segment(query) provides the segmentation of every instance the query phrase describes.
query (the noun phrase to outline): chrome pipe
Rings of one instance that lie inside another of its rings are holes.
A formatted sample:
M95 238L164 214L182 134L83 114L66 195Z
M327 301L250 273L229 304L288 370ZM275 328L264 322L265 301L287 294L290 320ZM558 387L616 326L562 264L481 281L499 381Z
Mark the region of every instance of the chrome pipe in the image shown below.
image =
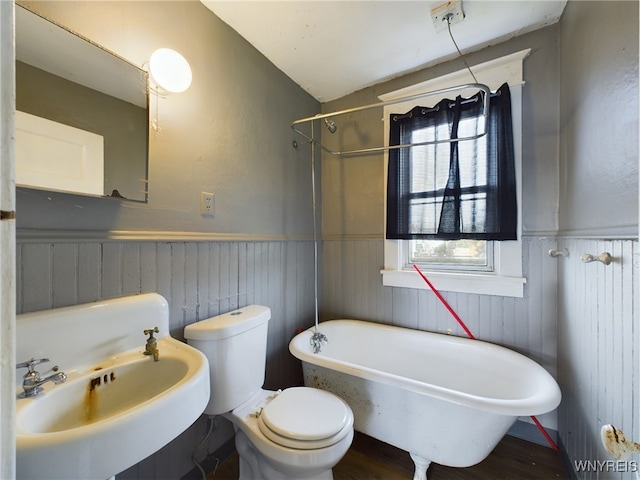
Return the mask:
M487 85L476 83L470 83L436 90L429 92L407 96L392 100L347 109L324 114L318 114L312 117L308 117L297 120L291 123L292 130L319 147L324 151L335 156L341 156L372 153L410 147L471 140L479 138L487 134L488 122L487 122L491 92ZM405 102L431 96L440 95L467 89L477 89L483 92L483 103L484 131L472 136L415 143L392 146L383 146L342 151L336 151L329 149L313 138L309 136L296 127L298 124L310 122L312 126L315 120L323 120L331 122L328 118L367 110Z

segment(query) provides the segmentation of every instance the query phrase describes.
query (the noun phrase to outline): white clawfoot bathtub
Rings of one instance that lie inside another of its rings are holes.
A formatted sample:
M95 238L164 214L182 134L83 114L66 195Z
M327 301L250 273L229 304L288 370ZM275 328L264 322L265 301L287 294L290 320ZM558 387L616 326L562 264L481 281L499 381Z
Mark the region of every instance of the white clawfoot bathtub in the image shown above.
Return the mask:
M302 332L291 341L289 347L292 354L302 361L305 385L330 391L344 399L353 408L355 429L410 453L416 468L413 480L425 480L427 467L432 462L454 467L467 467L478 463L487 457L519 416L537 415L551 411L559 405L561 397L560 389L551 375L536 362L512 350L482 341L356 320L334 320L321 323L317 329L329 339L319 353L314 355L310 340L315 328Z

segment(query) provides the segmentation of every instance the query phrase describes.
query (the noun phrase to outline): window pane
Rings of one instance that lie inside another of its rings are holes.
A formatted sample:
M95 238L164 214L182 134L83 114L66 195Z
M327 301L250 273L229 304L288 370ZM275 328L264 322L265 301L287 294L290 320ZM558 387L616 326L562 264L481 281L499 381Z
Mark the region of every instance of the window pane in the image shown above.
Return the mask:
M407 202L408 224L409 231L416 234L437 234L440 223L445 190L450 177L450 160L451 144L447 143L435 144L410 148L407 158L410 183ZM458 141L460 194L457 200L460 210L459 214L460 230L466 233L485 233L487 196L487 179L488 173L486 143L486 138L482 137L471 141ZM446 123L438 124L433 122L427 125L421 124L412 129L407 125L403 127L403 135L408 136L402 142L417 143L450 138L450 125ZM458 136L463 137L470 137L478 134L481 126L474 115L461 118L458 127Z
M439 265L446 266L466 266L491 268L491 264L488 260L488 242L481 240L469 240L468 239L451 241L443 240L413 240L409 241L409 263L427 264L435 266Z
M439 144L414 147L410 150L410 164L411 186L410 193L418 193L428 191L437 191L443 189L446 185L449 168L449 153L450 147L448 143L441 143ZM418 129L411 132L408 142L413 143L417 143L438 140L445 138L449 138L448 125Z

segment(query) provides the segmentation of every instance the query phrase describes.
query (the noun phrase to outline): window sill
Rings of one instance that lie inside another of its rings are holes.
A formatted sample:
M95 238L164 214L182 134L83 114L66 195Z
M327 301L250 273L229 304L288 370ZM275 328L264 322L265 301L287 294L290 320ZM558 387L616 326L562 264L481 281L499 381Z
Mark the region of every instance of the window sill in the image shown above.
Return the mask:
M437 290L444 291L523 298L524 294L525 277L515 277L501 276L493 274L432 271L422 271ZM421 289L429 289L429 287L415 270L381 270L384 286Z

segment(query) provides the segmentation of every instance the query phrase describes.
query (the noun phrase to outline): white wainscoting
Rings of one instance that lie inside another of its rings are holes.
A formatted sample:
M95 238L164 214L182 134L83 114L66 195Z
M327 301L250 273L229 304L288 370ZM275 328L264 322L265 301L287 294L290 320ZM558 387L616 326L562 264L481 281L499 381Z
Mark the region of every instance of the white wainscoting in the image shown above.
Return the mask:
M301 383L302 379L300 362L288 353L288 343L298 328L310 327L314 322L313 245L312 241L198 242L105 241L63 242L28 240L17 245L17 313L29 312L144 292L158 292L167 299L170 307L170 326L172 336L182 340L184 325L252 303L269 306L273 312L269 327L266 388L275 389ZM191 454L204 435L206 421L202 417L194 426L156 454L118 476L118 479L180 478L194 467L191 461ZM202 449L201 454L213 451L233 436L233 430L222 422L221 428L214 434L208 447Z
M575 461L614 460L604 451L600 438L600 427L605 424L612 424L621 429L629 440L640 441L640 361L640 334L638 308L638 242L630 240L601 240L561 239L558 247L568 249L570 257L559 260L558 347L558 374L564 398L559 410L559 431L569 462L573 466ZM636 478L633 472L615 472L611 469L607 471L576 472L576 479L625 479ZM597 262L584 264L579 257L585 253L598 255L608 251L613 257L613 262L607 266ZM638 463L638 455L630 459Z
M634 440L640 442L640 378L638 310L638 242L630 240L603 241L525 237L524 246L525 295L523 299L442 293L478 338L505 345L533 358L558 377L564 396L557 415L541 416L544 426L558 430L570 462L577 460L608 460L599 441L600 425L612 422ZM270 325L267 388L276 388L299 374L297 362L291 362L285 345L296 329L313 323L313 245L311 241L169 242L136 241L38 242L18 242L17 255L18 292L17 305L19 313L153 290L167 297L171 306L171 333L181 339L183 325L248 303L261 303L272 307L273 317ZM465 335L431 292L383 287L380 272L383 262L383 239L343 239L322 241L322 318L356 318L386 323ZM120 478L177 478L192 468L189 456L205 430L203 420L160 452L124 473ZM582 253L600 254L608 250L615 260L609 267L598 263L585 264L579 259ZM212 440L209 452L230 438L230 431L225 424ZM579 474L580 479L625 478L622 473ZM551 258L547 253L550 248L568 248L569 258Z

